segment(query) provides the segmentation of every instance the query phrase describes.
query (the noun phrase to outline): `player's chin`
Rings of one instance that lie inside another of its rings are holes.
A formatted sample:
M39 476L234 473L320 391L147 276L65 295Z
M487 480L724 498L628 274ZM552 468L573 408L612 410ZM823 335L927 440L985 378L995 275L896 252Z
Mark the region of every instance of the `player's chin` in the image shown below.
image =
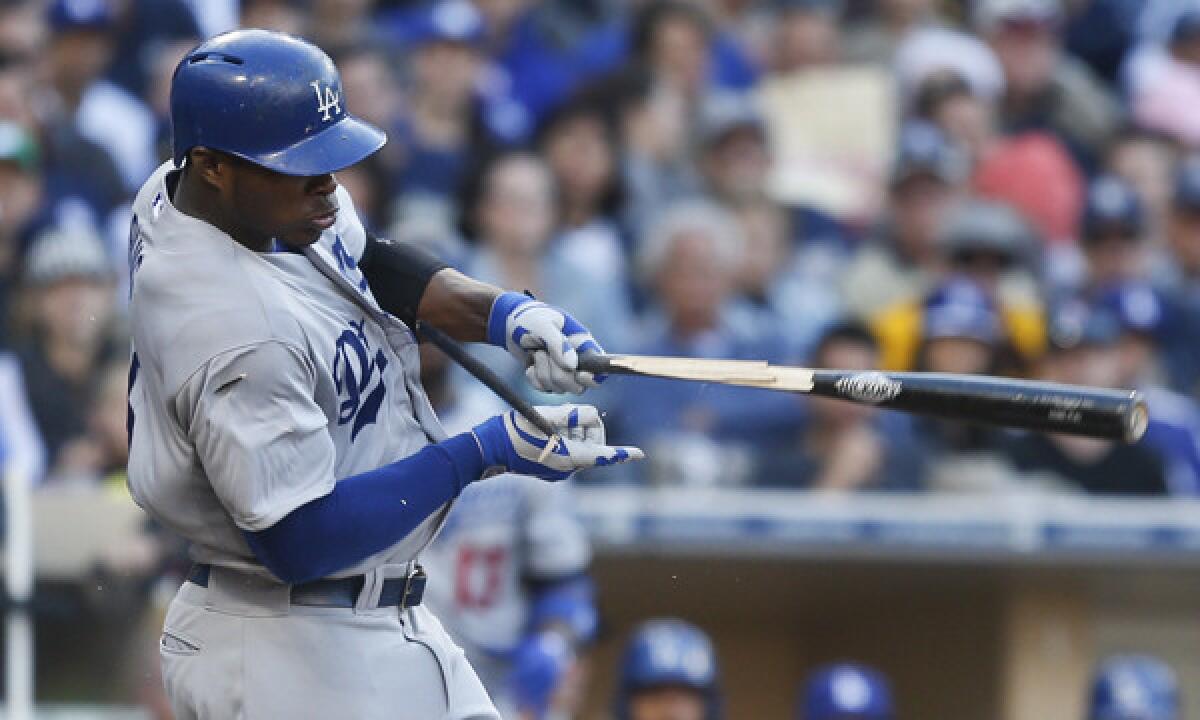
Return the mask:
M280 233L276 236L282 243L295 248L303 248L316 242L320 237L326 228L315 224L307 223Z

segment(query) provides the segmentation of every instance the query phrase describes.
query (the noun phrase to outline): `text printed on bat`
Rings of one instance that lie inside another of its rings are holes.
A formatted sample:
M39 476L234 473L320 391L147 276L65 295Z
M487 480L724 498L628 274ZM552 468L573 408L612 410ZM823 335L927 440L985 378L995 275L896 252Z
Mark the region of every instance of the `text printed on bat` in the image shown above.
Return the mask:
M889 401L898 396L902 389L902 384L882 373L876 372L867 372L837 379L835 387L839 393L859 402L871 404L878 404Z

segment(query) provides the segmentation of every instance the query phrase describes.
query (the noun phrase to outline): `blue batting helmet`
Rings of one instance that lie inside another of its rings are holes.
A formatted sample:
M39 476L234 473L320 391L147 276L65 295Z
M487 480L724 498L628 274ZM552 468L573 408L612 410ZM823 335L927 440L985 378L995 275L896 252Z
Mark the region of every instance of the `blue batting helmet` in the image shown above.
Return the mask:
M622 659L615 713L618 720L629 720L631 696L641 691L654 688L672 686L692 689L705 699L708 720L717 720L720 714L719 703L718 672L715 653L710 638L697 627L679 619L656 619L645 622L636 630L627 643Z
M200 146L222 151L282 174L303 176L322 175L356 163L382 147L387 138L382 131L346 113L339 73L331 59L319 48L294 36L257 29L246 29L219 35L199 45L182 59L174 73L170 99L173 136L173 154L176 165L181 165L190 149Z
M1097 668L1093 683L1088 718L1092 720L1178 720L1180 716L1177 682L1173 670L1158 658L1142 655L1124 655L1109 658Z
M878 671L861 665L845 663L827 666L816 671L809 678L804 690L800 717L804 720L837 720L853 718L857 720L890 720L893 716L893 706L889 684L885 677Z

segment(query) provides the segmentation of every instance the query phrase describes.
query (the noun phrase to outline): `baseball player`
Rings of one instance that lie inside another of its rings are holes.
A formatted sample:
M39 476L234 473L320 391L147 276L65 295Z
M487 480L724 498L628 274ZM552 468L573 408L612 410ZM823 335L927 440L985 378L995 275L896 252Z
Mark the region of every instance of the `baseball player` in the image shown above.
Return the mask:
M711 640L702 630L682 620L668 618L647 621L636 629L628 641L622 657L619 681L614 706L615 720L720 720L722 713L716 657Z
M578 469L641 458L640 449L608 446L595 408L567 405L543 409L562 437L554 442L512 413L496 416L452 438L443 431L420 384L416 342L410 328L418 317L462 340L485 340L505 346L529 368L528 377L539 390L580 392L596 380L576 370L577 354L599 348L588 332L562 311L466 278L411 247L394 245L367 235L333 173L379 150L384 133L345 112L338 71L325 53L301 39L260 30L241 30L206 41L184 57L172 78L171 103L174 157L153 174L135 198L129 252L133 346L130 376L130 487L134 498L160 522L190 540L196 564L168 610L161 642L164 682L177 718L499 718L476 675L421 599L426 577L415 559L440 527L459 492L491 470L511 470L556 482Z
M1180 720L1181 714L1176 676L1169 666L1155 657L1144 655L1119 655L1108 658L1100 664L1095 672L1087 716L1088 720Z
M425 602L460 646L504 717L525 720L546 720L573 716L584 667L579 656L593 637L598 623L591 582L587 573L591 555L587 536L573 509L567 483L545 483L537 478L508 473L465 489L456 502L439 534L421 556L429 574ZM500 400L486 391L478 393L449 380L448 357L426 344L421 349L422 382L444 427L451 433L466 429L495 412Z
M798 716L798 720L892 720L894 712L890 689L887 679L879 672L863 665L845 663L821 667L810 676L803 691Z

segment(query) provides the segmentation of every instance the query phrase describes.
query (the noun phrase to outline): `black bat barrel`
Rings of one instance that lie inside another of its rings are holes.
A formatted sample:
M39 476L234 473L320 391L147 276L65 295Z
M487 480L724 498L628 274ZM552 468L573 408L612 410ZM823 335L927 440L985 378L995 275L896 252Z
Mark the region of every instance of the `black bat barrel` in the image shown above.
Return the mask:
M958 420L1052 432L1075 434L1133 442L1142 436L1148 423L1148 412L1142 395L1136 391L1104 389L994 377L925 373L850 372L834 370L815 370L812 393L876 406Z

